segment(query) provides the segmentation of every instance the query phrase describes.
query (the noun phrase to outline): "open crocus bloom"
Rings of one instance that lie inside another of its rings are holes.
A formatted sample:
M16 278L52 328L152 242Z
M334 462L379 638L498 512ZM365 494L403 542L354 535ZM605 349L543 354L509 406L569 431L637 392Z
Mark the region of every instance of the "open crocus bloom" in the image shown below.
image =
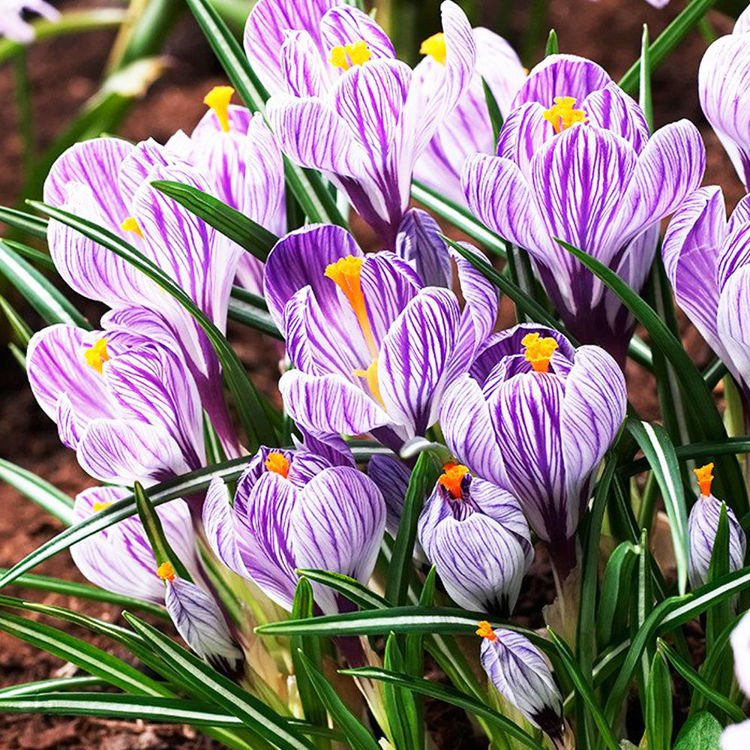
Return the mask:
M138 517L130 517L104 529L73 546L70 551L75 563L87 580L106 590L165 605L178 630L190 647L200 656L226 674L236 675L244 662L243 654L230 634L226 621L215 600L206 590L206 582L198 555L191 517L187 505L181 500L175 500L156 509L168 543L196 583L177 578L169 562L158 565L144 528ZM75 498L74 519L80 522L131 494L121 487L96 487L84 491Z
M130 485L136 481L155 483L200 467L205 463L205 452L201 404L198 391L179 349L158 338L160 332L157 326L142 332L110 324L104 331L85 331L74 326L60 324L46 328L34 335L28 347L27 366L30 385L38 402L47 415L57 423L62 443L76 451L79 462L88 473L102 481Z
M417 158L424 151L441 122L450 115L470 83L475 63L475 45L467 17L456 4L448 0L442 3L443 33L434 52L444 60L427 82L407 65L395 59L392 46L380 28L362 12L342 5L329 9L321 19L317 37L307 31L286 34L282 71L288 93L275 95L268 101L268 116L283 151L299 165L321 170L348 195L354 207L379 234L389 249L394 249L395 236L408 205L412 172ZM264 12L273 7L285 8L290 3L265 4ZM247 28L256 28L251 17ZM246 35L246 48L253 48Z
M750 7L738 17L733 33L722 37L710 45L703 58L699 70L699 95L703 112L721 141L746 189L750 190Z
M674 215L666 232L662 249L664 264L678 303L740 384L746 399L750 385L750 328L746 319L750 303L750 196L740 200L728 222L723 195L719 187L707 187L695 191Z
M505 629L493 629L487 621L479 622L476 633L483 638L480 653L481 664L491 683L500 694L513 705L535 726L547 733L558 748L563 746L562 738L564 729L562 696L554 680L550 666L543 654L524 635Z
M298 578L296 569L315 568L344 574L366 583L372 574L384 531L386 511L382 495L372 480L353 466L332 466L325 458L304 450L293 451L262 448L239 480L232 505L226 485L214 478L208 492L203 516L204 526L209 543L221 561L237 574L252 580L273 600L286 609L291 609ZM329 588L315 586L315 601L323 612L336 612L339 608L337 598Z
M526 72L515 52L506 40L486 28L479 27L472 30L476 49L476 68L471 81L454 111L440 124L427 148L417 161L414 172L415 178L459 203L465 202L460 180L465 159L473 153L494 153L496 145L489 113L483 80L487 83L503 117L507 117L516 94L526 77ZM433 81L439 81L440 66L444 64L439 53L434 52L435 45L428 39L421 47L425 58L415 69L414 73L427 86Z
M708 573L720 520L723 503L711 494L714 464L710 463L695 470L701 493L691 509L688 521L689 537L689 575L691 586L695 588L708 582ZM746 548L746 535L733 510L725 505L728 525L729 559L729 572L733 572L743 567Z
M637 291L643 285L656 245L659 221L674 210L701 183L706 155L697 129L688 120L664 126L650 138L642 112L594 63L570 56L551 56L533 71L516 97L514 108L505 122L498 141L497 156L477 155L467 158L462 184L471 210L493 230L530 253L543 284L569 329L581 342L601 344L622 363L633 326L632 318L600 281L554 239L560 239L588 253L615 271Z
M560 334L538 326L521 325L491 337L470 373L462 375L447 389L440 412L440 422L446 441L456 458L478 476L505 488L518 500L532 528L548 545L561 574L566 574L575 561L571 543L589 495L592 475L615 437L625 416L626 393L623 375L611 356L596 346L583 346L575 351Z
M428 560L435 565L449 595L460 607L508 616L515 606L524 574L533 560L533 553L528 526L517 500L509 493L488 481L472 477L465 466L453 463L445 466L433 492L426 502L419 520L419 540Z
M466 305L462 312L457 297L446 288L425 287L410 265L390 252L365 256L345 229L329 225L306 227L281 239L268 256L264 291L271 315L286 338L289 355L296 369L283 374L279 385L287 410L297 423L315 435L372 433L395 450L407 439L422 434L436 421L440 400L447 385L470 366L476 352L494 326L497 310L497 292L465 259L456 260Z

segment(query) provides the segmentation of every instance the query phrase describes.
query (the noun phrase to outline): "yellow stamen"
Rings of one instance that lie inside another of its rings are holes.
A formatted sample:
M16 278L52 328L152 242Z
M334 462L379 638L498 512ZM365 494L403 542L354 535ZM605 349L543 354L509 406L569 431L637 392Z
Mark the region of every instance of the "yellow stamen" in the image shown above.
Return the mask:
M701 493L703 496L707 497L711 495L711 490L712 482L714 478L713 473L714 463L710 463L693 470L697 478Z
M430 56L438 63L445 65L447 53L445 37L444 32L439 32L429 37L422 42L419 50L420 54Z
M564 96L554 98L554 105L543 113L544 119L551 123L556 133L559 133L575 124L585 122L587 118L586 114L584 110L573 108L577 100L573 97Z
M95 342L92 346L84 351L84 356L87 365L91 367L101 375L103 372L103 364L109 360L107 348L107 342L105 338L101 338Z
M351 44L341 45L332 48L330 52L330 56L329 60L330 64L343 70L347 70L353 66L361 65L369 61L372 57L372 53L369 49L367 42L363 40L357 40Z
M382 397L379 386L378 373L378 359L376 357L366 370L360 369L353 370L353 376L365 378L372 395L381 405L384 403Z
M457 500L462 498L462 487L464 478L469 472L468 468L464 465L453 463L448 463L443 466L444 471L438 479L438 483L449 492L452 497Z
M165 581L173 581L175 577L175 573L172 565L168 562L164 562L159 565L156 571L157 576L161 579Z
M368 316L364 297L361 286L361 269L365 258L352 256L347 256L327 266L324 275L332 280L341 290L350 304L356 316L368 347L374 359L378 357L378 348Z
M93 504L92 508L95 513L102 511L111 506L113 502L100 502L98 501Z
M526 348L525 355L525 359L531 364L534 371L540 373L547 373L552 355L558 349L558 344L554 338L549 337L543 338L537 333L530 333L523 338L521 343Z
M488 621L482 621L478 623L478 627L476 631L475 631L478 636L485 638L490 641L494 641L497 640L497 636Z
M128 232L133 232L139 236L139 237L143 237L143 233L141 228L137 220L133 217L129 215L121 224L121 230Z
M290 463L286 457L280 452L270 452L267 458L264 462L264 466L271 472L276 473L285 478L288 476Z
M230 128L229 117L229 105L235 90L230 86L214 86L203 99L203 103L215 112L220 124L221 128L224 132L229 132Z

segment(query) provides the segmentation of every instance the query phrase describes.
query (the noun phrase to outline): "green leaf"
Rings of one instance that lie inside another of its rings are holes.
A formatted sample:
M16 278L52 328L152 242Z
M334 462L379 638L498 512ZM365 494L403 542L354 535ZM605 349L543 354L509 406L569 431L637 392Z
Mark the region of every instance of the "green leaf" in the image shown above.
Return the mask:
M145 622L127 612L123 615L137 633L153 646L156 653L196 692L229 713L237 717L260 736L284 750L314 750L314 745L297 730L291 727L287 720L273 711L259 700L242 689L229 679L217 672L204 662Z
M235 242L261 261L265 261L273 245L278 241L278 237L245 215L214 197L195 187L171 181L153 181L151 185L199 217L222 234Z
M13 250L17 252L20 256L46 271L56 273L56 267L51 257L48 253L38 250L22 243L5 238L3 241Z
M19 492L66 525L70 526L74 521L73 506L73 499L34 473L4 459L0 459L0 479L10 485Z
M96 687L106 685L105 681L95 677L87 676L67 677L56 678L12 685L8 687L0 689L0 698L4 699L14 697L33 696L60 691L74 691L86 687Z
M607 721L594 696L590 682L584 677L567 645L556 635L552 629L548 628L548 633L559 654L563 668L581 699L588 709L595 723L606 746L611 750L620 750L620 746L611 729L611 724Z
M676 561L679 593L684 594L687 588L689 549L686 503L678 459L674 447L665 430L657 424L651 424L630 418L626 422L627 428L638 443L652 469L655 478L660 488L668 518Z
M507 243L496 234L489 230L464 207L444 197L440 192L417 181L413 181L411 192L413 198L464 233L471 239L480 244L490 253L504 259L506 255Z
M503 118L497 101L487 81L482 76L482 82L485 99L489 115L493 136L493 143L497 142L503 123Z
M421 676L424 668L424 634L411 634L406 637L405 656L405 671L409 674L415 676ZM435 594L437 582L437 571L435 566L433 565L426 576L420 596L419 603L419 607L429 608L434 607Z
M33 334L33 331L8 301L4 297L0 296L0 308L8 321L14 335L25 351Z
M412 472L406 493L402 515L391 558L385 596L388 601L397 606L405 604L412 567L412 561L419 517L426 497L434 488L441 471L439 463L430 451L422 452Z
M161 521L147 494L139 482L134 482L134 496L137 512L145 531L150 545L154 553L157 567L165 563L169 563L177 576L188 581L192 581L192 577L184 564L174 552L165 535Z
M711 393L700 373L682 346L655 311L615 273L596 259L560 239L554 239L573 255L599 278L619 298L635 317L648 331L653 347L658 347L671 364L695 416L695 421L701 425L705 437L710 441L721 442L727 440L727 434ZM737 460L728 456L716 457L719 477L723 480L724 494L735 501L737 514L742 515L748 510L747 492Z
M7 207L0 207L0 221L15 229L18 229L31 236L40 239L46 239L48 222L46 220L20 210Z
M322 651L319 639L300 636L295 636L292 641L290 650L294 667L294 673L304 715L307 720L316 725L327 726L327 716L325 707L321 701L305 667L300 659L300 654L304 654L317 670L322 670ZM314 613L314 603L313 590L310 583L305 577L301 577L298 582L291 614L292 619L310 619ZM328 747L327 743L323 744L317 743L320 748Z
M719 520L713 544L713 549L709 567L707 579L709 583L719 580L730 572L729 545L729 527L726 504L722 501ZM706 650L710 652L716 639L733 619L733 608L731 600L726 600L708 610L706 616ZM696 502L703 502L699 498ZM731 664L730 668L729 673L731 676Z
M259 80L252 70L244 51L208 0L187 0L187 4L239 96L250 109L262 111L268 96ZM320 175L313 171L302 169L294 165L285 157L284 162L287 185L311 222L330 223L346 226L346 221L342 216L328 187Z
M279 330L268 312L267 307L261 297L238 287L233 287L229 303L229 314L230 318L279 340L284 341L283 335Z
M717 0L692 0L689 4L667 27L650 46L648 52L652 71L659 66L663 61L688 33L703 17L710 8L715 4ZM640 58L625 74L619 82L620 87L628 93L633 94L637 89L640 80L642 63Z
M608 559L601 585L601 591L597 616L597 628L598 640L601 646L606 646L625 633L627 622L627 604L634 585L634 568L637 557L638 547L630 542L626 541L617 546Z
M652 94L651 52L650 48L648 26L644 23L641 44L640 72L639 77L639 103L644 115L649 131L653 132L654 128L654 124Z
M0 612L0 630L46 651L64 660L69 661L90 674L126 691L153 696L169 694L168 690L152 679L141 673L133 667L109 653L61 630L39 622Z
M401 686L409 690L461 708L498 727L501 731L517 740L533 750L542 750L542 745L510 720L481 701L458 691L451 687L403 674L396 674L383 669L372 667L339 670L341 673L366 679L379 680Z
M0 579L0 589L39 564L76 543L136 513L135 498L131 495L82 520L41 545L4 573ZM214 477L220 477L224 482L237 480L247 464L247 457L243 456L220 465L204 468L184 475L149 488L151 501L156 506L174 499L185 497L206 489Z
M742 709L722 694L711 688L690 665L663 641L659 639L658 648L665 655L675 670L690 686L718 709L726 714L735 722L741 722L746 718Z
M546 44L545 53L545 57L552 55L559 54L559 45L557 33L554 29L551 29L549 33L548 38Z
M673 750L721 750L720 740L722 728L716 718L707 712L702 712L688 720L683 726Z
M176 285L167 273L134 247L111 232L73 214L36 201L28 201L32 206L78 231L123 259L145 275L178 301L203 329L214 348L221 364L226 383L234 398L234 403L247 436L249 453L255 452L260 444L275 445L277 440L276 432L270 417L270 407L247 377L243 366L226 338L183 289Z
M326 706L334 721L338 725L352 750L381 750L380 745L371 734L345 705L331 684L304 654L300 653L299 658L307 672L310 680L321 700Z
M312 569L297 569L297 573L313 582L321 583L333 589L363 609L374 609L386 608L390 605L387 600L371 591L357 580L342 574Z
M24 259L5 242L0 240L0 271L8 280L24 297L39 314L47 324L63 323L90 329L90 324L60 292L40 272Z
M657 650L651 662L647 685L645 705L645 715L646 733L649 750L670 750L673 720L672 701L672 684L667 664L663 655Z
M419 750L424 744L420 730L422 722L416 700L412 692L391 683L386 683L384 687L384 708L389 724L391 743L394 747L406 750ZM386 670L397 673L405 671L404 658L398 644L398 637L392 633L387 637L384 658L384 666Z

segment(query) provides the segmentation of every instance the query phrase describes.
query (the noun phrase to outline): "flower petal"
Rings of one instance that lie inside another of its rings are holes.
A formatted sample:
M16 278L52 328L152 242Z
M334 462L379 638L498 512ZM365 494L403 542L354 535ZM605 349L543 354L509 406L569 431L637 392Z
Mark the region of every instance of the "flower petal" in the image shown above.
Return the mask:
M452 275L449 253L439 225L428 213L420 209L412 208L405 213L398 230L395 251L397 256L409 263L419 276L424 286L450 287Z
M392 42L388 36L372 17L357 8L346 5L339 5L332 8L325 13L320 25L320 32L324 49L328 51L337 46L345 46L361 40L367 42L367 47L371 55L371 61L383 58L392 59L396 57Z
M624 138L632 145L637 153L641 152L649 137L649 128L642 110L634 100L626 94L614 82L610 82L607 86L590 94L585 100L582 105L589 123L598 127L603 128Z
M380 490L384 499L387 513L386 528L389 534L395 538L398 531L407 489L411 475L410 469L394 455L386 455L376 454L369 461L367 473Z

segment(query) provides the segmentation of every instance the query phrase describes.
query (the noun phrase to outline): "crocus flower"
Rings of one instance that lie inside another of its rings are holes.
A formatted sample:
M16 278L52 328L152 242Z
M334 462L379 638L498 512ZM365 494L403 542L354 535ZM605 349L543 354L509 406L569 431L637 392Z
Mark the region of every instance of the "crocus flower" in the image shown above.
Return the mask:
M225 674L236 676L244 663L244 656L231 635L225 619L212 595L206 592L207 584L198 555L190 512L184 500L175 500L156 509L166 540L195 581L199 581L201 585L176 577L169 562L158 565L144 528L138 517L129 517L75 544L71 549L73 560L83 575L94 584L106 590L165 605L178 631L196 653ZM75 498L74 518L77 523L124 498L130 492L120 487L96 487L85 490Z
M288 93L274 95L268 102L268 118L283 150L296 164L320 170L347 194L354 207L379 234L388 248L393 250L396 234L408 205L412 172L417 158L424 151L441 122L450 115L470 83L475 63L475 44L468 21L462 10L450 0L442 3L443 36L433 43L434 54L444 60L427 82L407 65L395 59L392 45L380 28L364 12L342 5L331 8L320 19L318 31L306 29L284 35L281 70ZM255 19L251 13L245 38L247 50L261 49L279 36L270 27L281 33L289 27L285 17L291 2L265 3ZM258 28L267 38L256 46ZM294 10L291 17L297 22L303 15ZM304 10L319 9L315 3Z
M750 612L747 612L731 633L730 642L733 650L735 674L738 684L745 695L750 697ZM721 735L721 750L746 750L750 741L750 719L740 723L728 726Z
M419 540L428 560L435 565L449 595L460 607L508 616L516 603L524 574L533 560L533 553L528 526L517 500L509 493L487 481L473 477L465 466L453 463L445 466L432 494L425 503L418 525Z
M750 384L750 333L748 329L746 312L750 301L750 196L740 200L728 222L723 195L719 187L707 187L695 191L674 215L665 235L662 251L666 271L674 290L676 301L737 380L747 401Z
M714 464L710 463L695 470L701 493L691 510L688 521L690 546L689 565L689 577L692 588L696 588L706 583L721 515L722 502L712 495L711 490ZM733 572L743 567L746 548L746 536L733 510L725 505L728 523L729 559L729 571Z
M514 97L526 78L526 71L516 53L506 40L486 28L479 27L472 30L476 49L476 68L470 83L452 114L441 123L425 151L415 164L414 177L454 201L463 204L465 200L460 180L465 159L473 153L494 153L496 145L483 82L487 84L504 118L509 114ZM440 66L444 64L440 46L432 36L423 43L421 52L427 56L414 70L427 87L431 81L439 81Z
M711 44L702 59L699 70L699 95L702 109L731 159L740 179L750 192L750 8L746 8L737 21L733 33L722 37Z
M532 725L545 731L554 742L556 747L561 747L564 729L562 696L555 682L548 662L536 647L523 635L506 629L493 629L487 621L481 621L476 633L483 638L480 654L481 663L491 683L504 698L518 709Z
M407 490L411 475L411 470L399 459L394 455L375 454L370 460L368 466L368 475L378 487L383 495L385 501L387 514L386 521L386 530L394 538L398 532Z
M137 481L155 483L200 467L206 462L200 396L180 350L155 324L150 328L130 329L106 318L104 331L86 331L71 325L53 325L32 336L27 353L27 369L32 392L45 413L56 422L62 443L76 451L79 462L87 472L101 481L130 485ZM131 317L155 320L149 312L131 309Z
M251 461L238 483L233 505L226 487L219 479L214 479L208 491L203 516L204 525L208 542L220 560L238 575L252 580L274 601L286 609L291 609L300 568L314 568L345 574L366 583L372 574L384 531L386 510L383 497L372 480L352 466L332 466L325 458L304 450L291 451L262 448ZM321 610L328 613L338 611L338 601L331 589L315 586L315 599Z
M57 21L60 17L59 11L50 4L42 0L0 0L0 37L5 37L10 40L24 44L28 44L34 40L35 34L33 26L24 19L23 15L25 11L36 13L49 21Z
M457 260L466 306L461 312L457 298L448 288L425 287L410 265L389 252L365 256L345 230L335 226L311 226L291 233L276 244L266 262L265 294L273 319L285 336L289 355L296 369L283 374L279 385L288 412L301 427L316 435L338 434L353 435L371 432L391 448L398 449L407 438L423 434L436 420L439 403L446 386L469 367L475 353L493 327L497 310L496 290L465 260Z
M626 393L623 375L611 356L598 347L587 345L574 350L561 334L539 326L521 325L490 338L469 374L462 375L447 389L440 412L440 422L447 444L457 459L477 476L507 489L519 502L532 528L548 545L561 577L575 564L572 539L589 496L593 474L617 433L626 413Z
M674 211L699 184L704 171L705 151L697 129L687 120L665 126L649 137L645 119L638 105L624 94L599 66L585 59L562 55L549 57L533 70L519 92L498 140L497 156L478 154L467 159L462 182L470 209L493 230L530 253L541 280L568 328L580 342L602 344L622 364L634 323L622 304L574 257L555 238L585 251L613 270L638 291L643 284L656 246L659 220Z

